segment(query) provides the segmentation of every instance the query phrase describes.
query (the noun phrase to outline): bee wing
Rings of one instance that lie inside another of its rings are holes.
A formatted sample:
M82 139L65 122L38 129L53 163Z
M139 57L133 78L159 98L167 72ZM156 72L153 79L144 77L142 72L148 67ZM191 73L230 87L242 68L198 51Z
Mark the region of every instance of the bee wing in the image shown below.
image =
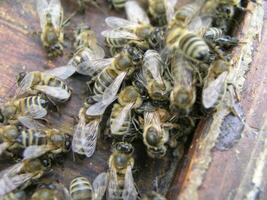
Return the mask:
M202 36L211 24L212 22L212 18L210 17L201 16L197 16L195 17L194 17L188 25L188 30L189 30L196 33L201 36Z
M91 48L94 54L94 58L97 59L103 59L105 57L105 53L104 49L100 46L96 44L95 45L91 45Z
M27 73L25 77L18 83L19 89L20 90L23 92L24 92L29 89L31 89L29 88L33 85L32 84L34 77L33 73Z
M45 24L46 18L46 14L48 6L48 1L46 0L37 0L36 3L37 10L38 16L39 14L41 28L43 29Z
M102 99L98 102L92 105L87 109L86 114L90 116L99 116L103 114L106 109L117 97L117 93L127 73L128 72L124 72L120 73L110 85L110 86L105 89Z
M88 124L84 126L84 130L82 132L82 145L84 153L87 157L91 157L94 153L96 148L97 139L99 123L101 121L97 120L93 120Z
M28 147L24 150L23 154L23 158L24 160L28 159L32 159L37 158L45 154L53 149L52 146L44 145L33 145Z
M39 85L35 86L35 89L44 93L47 95L57 99L62 100L62 101L67 100L69 99L71 94L67 91L64 89L60 87L55 87L44 85Z
M76 71L76 68L74 66L70 65L68 65L59 67L49 70L48 70L43 73L54 76L62 80L64 80L68 78L73 75Z
M160 54L153 50L147 50L144 56L144 73L148 73L145 71L150 71L150 72L152 76L158 84L162 85L164 84L162 78L161 73L163 65L163 63L161 59Z
M109 173L108 189L107 196L108 194L107 199L108 200L115 200L120 196L119 185L117 175L115 169L114 170L111 166Z
M102 200L103 197L107 188L108 182L108 174L104 172L102 173L101 173L97 176L93 182L94 198L92 199L97 200Z
M214 80L205 84L205 85L207 84L206 88L205 86L202 92L202 103L205 108L212 108L218 101L222 94L225 89L225 82L227 75L228 72L224 72L218 76L217 79Z
M61 27L62 19L62 8L60 0L51 0L49 4L48 9L50 11L47 11L51 14L52 20L52 22L55 27L59 28Z
M47 111L46 108L43 107L38 105L33 104L33 105L28 106L25 108L26 112L25 114L28 116L29 116L34 119L38 119L42 118L47 115ZM43 100L44 102L41 103L45 103L45 101L46 100Z
M6 142L4 142L0 144L0 155L2 155L2 154L9 146L10 145Z
M138 195L138 193L136 189L132 173L132 167L129 165L126 170L124 185L124 187L122 195L122 199L132 200L136 200Z
M73 136L72 145L72 151L77 153L79 154L83 154L84 152L83 153L82 142L82 137L84 129L85 123L83 120L79 120L79 122L75 129Z
M177 1L178 0L165 0L166 4L166 11L167 21L170 22L174 16L175 8Z
M125 8L127 19L131 21L132 22L139 23L143 23L150 24L150 22L149 18L146 13L144 9L139 5L137 1L127 1L125 4Z
M122 126L125 121L125 118L126 120L128 114L132 108L132 107L134 104L135 103L131 103L125 106L124 107L121 111L119 115L114 119L114 123L111 123L111 132L114 133L118 131Z
M138 26L138 24L132 21L130 21L126 19L123 18L110 16L105 19L106 24L111 28L115 29L124 28L132 28L136 26L137 24Z
M101 35L108 38L117 39L123 39L136 40L140 40L140 39L136 34L129 32L125 30L113 29L115 30L106 30L101 32Z
M32 174L30 173L25 173L27 174L16 175L12 177L5 175L0 179L0 196L3 196L19 187L24 183L28 181L32 176Z
M109 58L107 59L103 59L91 60L87 60L78 64L76 68L77 72L84 75L92 76L98 74L100 72L109 65L111 64L114 59L113 58Z
M31 117L29 116L19 116L18 119L20 123L24 126L28 128L39 129L45 128L45 125L42 124L37 121Z

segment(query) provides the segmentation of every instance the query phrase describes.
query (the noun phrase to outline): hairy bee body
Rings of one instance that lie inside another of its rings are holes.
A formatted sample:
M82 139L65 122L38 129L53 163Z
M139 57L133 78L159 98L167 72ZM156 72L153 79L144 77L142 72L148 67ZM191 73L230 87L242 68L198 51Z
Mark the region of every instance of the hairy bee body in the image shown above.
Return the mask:
M209 48L208 46L202 38L184 28L180 27L175 27L177 28L172 29L167 36L166 41L167 45L174 47L174 49L181 51L187 58L195 60L202 60L206 59L209 55Z
M39 96L29 96L31 97L22 98L15 100L10 101L1 106L1 121L5 123L6 123L10 120L16 120L21 114L22 116L28 113L32 107L34 107L42 109L47 106L47 104L48 102Z
M71 181L69 191L70 189L70 195L72 200L93 200L93 190L92 186L90 182L87 178L83 177L77 177Z
M26 195L24 191L13 191L15 192L11 192L5 195L5 196L0 199L2 200L26 200Z
M167 16L166 12L167 8L166 2L163 0L149 0L148 3L149 4L148 11L149 13L152 17L155 23L160 26L163 26L167 24Z
M224 33L223 33L222 29L214 27L210 27L205 33L203 37L206 39L210 40L214 40L223 36Z
M50 183L48 184L41 184L38 189L34 192L31 198L31 200L48 200L52 199L55 200L64 200L69 199L69 195L68 191L62 184L56 183Z

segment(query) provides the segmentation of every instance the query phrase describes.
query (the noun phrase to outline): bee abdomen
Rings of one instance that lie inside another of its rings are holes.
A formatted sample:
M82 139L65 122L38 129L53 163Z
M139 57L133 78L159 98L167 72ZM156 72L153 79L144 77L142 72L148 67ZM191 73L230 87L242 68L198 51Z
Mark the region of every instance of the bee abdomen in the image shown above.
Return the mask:
M108 46L113 47L119 48L125 46L123 45L127 44L128 40L123 38L112 38L106 37L105 40Z
M23 147L27 147L33 145L43 145L47 144L47 140L46 133L39 130L29 129L23 129L17 139L17 142L21 144Z
M95 95L102 95L107 87L112 83L114 79L108 74L106 70L102 72L101 72L97 78L95 82L93 91Z
M205 57L209 52L209 48L203 39L199 37L192 33L188 33L182 37L179 43L179 46L184 53L185 54L190 57L197 59L201 59Z
M214 40L223 36L223 33L222 29L214 27L211 27L205 32L204 37L206 39Z
M87 178L83 177L78 177L74 179L73 179L70 185L70 195L72 199L73 200L88 200L93 198L92 195L93 191L92 190L92 186L90 182L89 182Z
M40 97L41 96L31 96L26 98L25 98L21 101L20 102L20 108L22 112L25 112L30 111L28 110L34 106L41 108L42 108L46 107L48 102Z

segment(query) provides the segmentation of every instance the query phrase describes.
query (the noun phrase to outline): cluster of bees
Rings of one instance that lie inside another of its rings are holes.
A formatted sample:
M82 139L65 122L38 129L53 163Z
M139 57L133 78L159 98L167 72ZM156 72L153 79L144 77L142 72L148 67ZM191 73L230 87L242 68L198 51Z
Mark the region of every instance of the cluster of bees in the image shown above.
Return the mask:
M42 72L37 71L20 73L17 77L17 85L16 98L1 104L0 120L2 124L0 130L0 153L17 158L18 163L0 172L0 199L26 199L24 189L51 170L51 162L69 150L90 158L94 153L100 133L105 132L113 140L112 151L108 162L109 170L98 175L92 185L86 177L76 177L70 184L69 190L59 183L41 184L31 196L32 200L49 199L71 199L75 200L90 199L99 200L103 198L114 199L132 200L137 199L167 199L155 191L143 196L139 195L132 173L135 161L133 141L142 141L150 158L158 159L166 156L167 152L173 152L185 143L189 134L194 130L197 120L216 108L221 104L225 104L232 110L232 102L236 100L234 83L228 78L232 67L230 54L233 47L240 42L230 34L234 16L237 10L246 11L240 0L198 0L176 8L176 0L148 0L146 9L135 0L109 0L109 4L116 9L125 9L127 19L109 16L105 21L109 29L102 32L112 57L105 59L105 52L98 42L94 31L88 26L80 26L75 33L74 53L67 65ZM45 125L48 107L67 102L71 96L71 90L64 81L75 73L89 77L88 85L89 91L88 97L78 115L79 119L73 131L51 128ZM60 0L37 0L37 9L41 26L41 40L50 58L63 55L64 29L65 23ZM87 3L98 6L97 1L78 0L82 11ZM182 156L182 152L178 152L178 156Z

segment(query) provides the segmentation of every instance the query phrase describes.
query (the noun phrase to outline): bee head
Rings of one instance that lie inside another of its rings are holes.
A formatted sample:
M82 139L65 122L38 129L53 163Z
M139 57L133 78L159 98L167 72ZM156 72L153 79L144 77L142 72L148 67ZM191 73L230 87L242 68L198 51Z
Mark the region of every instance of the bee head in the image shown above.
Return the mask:
M151 128L150 126L147 130L147 133L145 137L146 141L149 145L153 147L157 147L161 140L160 136L159 136L158 132L155 128L151 126Z
M121 142L117 143L115 145L115 151L116 151L120 153L130 155L132 154L134 150L133 146L129 143Z
M128 47L126 49L127 52L132 61L133 64L136 65L140 64L142 62L143 58L143 53L140 48L136 47L133 43L132 45L128 45Z
M165 32L163 28L160 28L159 27L155 28L150 34L149 41L150 46L154 48L155 49L161 48L163 45L165 38Z
M43 158L41 161L43 166L47 169L50 169L52 165L51 159L49 158Z
M153 158L161 158L165 155L167 150L165 146L160 146L160 148L157 148L149 147L147 150L148 155Z
M24 78L27 74L27 72L20 72L16 77L16 82L19 84Z

